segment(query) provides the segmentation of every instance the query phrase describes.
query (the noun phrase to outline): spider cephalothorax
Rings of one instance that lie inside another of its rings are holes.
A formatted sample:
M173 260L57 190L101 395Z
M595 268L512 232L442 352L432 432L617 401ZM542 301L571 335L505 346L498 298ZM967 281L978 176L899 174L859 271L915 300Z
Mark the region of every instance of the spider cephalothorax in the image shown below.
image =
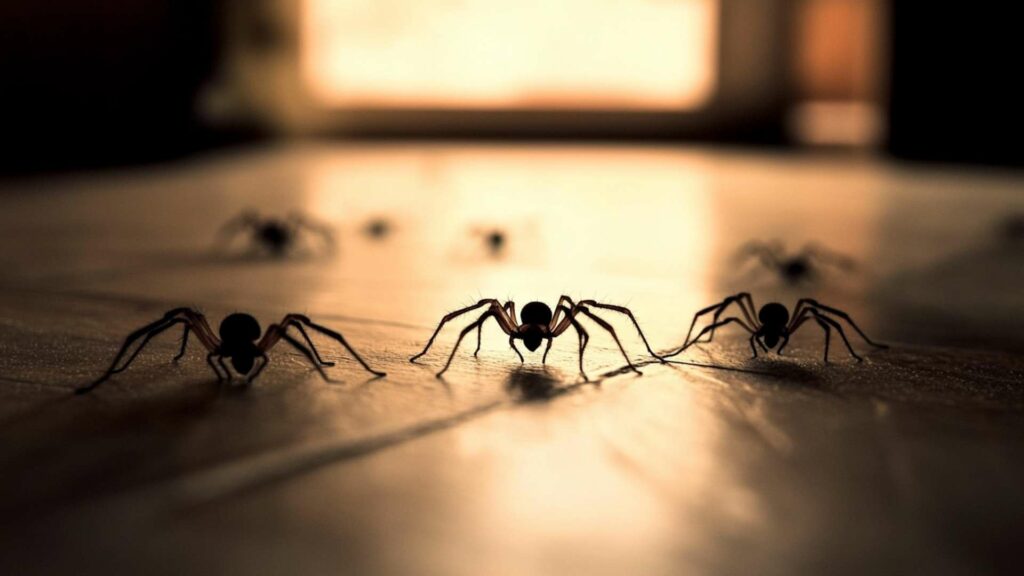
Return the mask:
M525 345L531 352L537 350L545 337L550 332L549 327L553 315L551 310L546 304L539 302L529 302L520 312L521 323L519 327L519 333Z
M283 256L294 250L303 231L307 231L318 237L325 250L331 250L334 246L333 235L329 227L297 213L292 213L283 218L275 217L264 217L253 211L246 211L224 225L221 231L221 241L227 245L234 237L243 232L248 232L252 246L263 250L273 256Z
M341 334L311 321L307 316L296 314L287 314L279 324L273 324L263 334L258 322L253 316L243 313L233 313L222 320L218 330L219 337L212 331L203 313L187 308L177 308L169 311L161 318L135 331L128 336L108 370L96 381L75 391L80 394L90 391L113 375L126 369L152 338L178 324L184 325L182 344L175 361L184 356L190 333L194 333L197 338L208 351L207 362L216 374L219 381L232 380L232 374L224 362L225 358L229 359L233 368L245 378L246 382L252 382L270 361L266 353L280 340L284 340L302 353L313 365L325 380L329 380L322 367L335 364L322 359L304 327L308 327L342 344L366 370L379 377L386 374L372 370L349 345ZM295 328L305 340L305 345L287 333L288 328ZM121 360L138 338L144 338L122 365ZM262 363L256 366L256 359L263 359Z
M827 363L831 329L837 329L851 355L859 361L863 361L851 346L841 325L834 317L844 320L870 345L877 348L887 348L887 346L873 342L845 312L819 303L812 299L806 298L798 300L791 317L787 308L779 303L769 303L757 309L749 293L741 293L728 297L719 303L705 308L696 313L683 345L678 349L665 357L675 356L700 341L706 334L710 343L716 329L731 323L737 323L750 333L750 344L754 357L758 355L757 344L766 352L778 346L777 353L781 355L792 334L811 318L825 331L824 361ZM689 339L700 317L714 312L711 324L703 328L695 338ZM733 303L740 309L742 317L734 316L720 319L724 312Z
M515 321L515 303L509 300L503 307L496 299L486 299L446 315L435 330L422 352L412 357L410 361L414 362L428 351L440 331L447 322L461 315L486 306L486 311L472 323L463 329L445 365L437 375L439 377L448 369L463 338L472 330L477 329L478 342L474 357L480 351L482 325L489 318L494 317L501 328L509 337L509 344L523 362L523 357L513 342L518 338L531 352L537 350L543 341L547 339L547 345L542 359L544 363L553 341L571 326L577 331L579 338L579 365L581 374L587 378L583 368L583 354L590 336L576 318L580 314L585 315L612 335L631 370L640 373L630 360L611 325L593 313L590 308L608 309L627 315L637 329L649 353L654 357L661 360L651 349L631 311L624 307L599 303L593 300L583 300L576 304L567 296L561 296L554 312L543 302L530 302L523 307L520 314L520 324Z
M792 285L818 280L824 266L829 265L844 271L852 271L855 267L855 262L850 258L814 244L807 244L799 252L787 253L778 241L772 242L749 242L737 254L737 260L744 261L755 258L765 267L775 272L785 282Z

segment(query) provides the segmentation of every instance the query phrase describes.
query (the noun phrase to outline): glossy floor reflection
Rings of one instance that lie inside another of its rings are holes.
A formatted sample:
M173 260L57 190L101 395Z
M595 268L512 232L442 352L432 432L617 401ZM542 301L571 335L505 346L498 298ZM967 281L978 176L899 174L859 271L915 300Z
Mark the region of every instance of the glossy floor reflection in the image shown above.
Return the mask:
M964 573L1013 571L1024 515L1018 484L1023 471L1022 255L998 234L1006 214L1024 211L1020 175L889 166L881 162L690 149L538 146L306 145L220 154L170 166L5 184L0 199L0 467L0 568L5 573L425 573L759 574L899 572ZM408 363L444 312L485 297L554 303L561 293L629 305L659 351L681 344L694 311L738 290L751 290L758 303L812 296L847 309L869 334L895 346L856 365L835 342L830 367L820 364L821 333L802 329L785 357L752 360L741 330L665 364L648 363L630 326L609 314L644 377L624 373L614 342L595 328L586 360L589 383L577 374L574 333L557 340L546 367L535 352L522 367L495 325L489 324L478 360L467 341L443 382L433 378L458 334L452 327L420 366ZM230 311L251 311L265 326L294 310L337 328L389 378L373 381L345 358L331 372L341 383L325 384L296 355L278 347L265 374L249 389L217 387L197 348L174 366L175 337L162 338L131 368L86 397L70 397L71 389L98 376L128 331L181 304L200 306L214 323ZM299 209L336 226L337 253L283 260L213 246L218 226L248 206L270 215ZM735 252L748 240L774 238L794 248L814 240L859 261L856 271L827 271L816 284L793 288L758 266L735 266ZM493 251L480 229L504 231L502 250ZM367 226L384 220L388 234L367 234Z

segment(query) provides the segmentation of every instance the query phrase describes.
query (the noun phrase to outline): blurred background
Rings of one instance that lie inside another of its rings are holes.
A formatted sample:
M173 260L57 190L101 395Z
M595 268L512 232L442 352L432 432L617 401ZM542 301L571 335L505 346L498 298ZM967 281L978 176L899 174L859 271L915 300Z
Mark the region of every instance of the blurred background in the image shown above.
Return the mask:
M482 0L56 0L5 2L0 11L3 134L9 146L0 162L7 173L159 161L224 146L276 138L434 138L710 141L799 149L809 147L884 154L902 159L1020 165L1023 155L1011 143L1021 130L1014 22L1006 6L934 5L878 0L589 0L497 2Z
M1019 573L1024 438L1024 208L1019 29L1015 4L863 0L4 0L0 8L0 335L0 573L17 574L339 574L540 574L942 574ZM751 359L745 331L730 327L665 366L651 359L628 318L607 313L625 348L595 325L582 367L574 334L557 340L545 365L537 353L518 363L503 332L488 324L476 359L468 337L443 382L434 377L455 343L458 321L448 325L421 364L410 364L444 313L487 297L554 304L560 294L629 306L656 352L681 346L694 312L742 290L760 304L812 297L847 311L872 338L893 346L877 352L848 333L865 361L857 364L833 331L830 364L822 363L823 327L807 322L784 355ZM322 342L336 382L322 383L303 357L280 346L254 386L217 386L194 340L180 363L173 333L155 338L136 363L87 396L70 392L99 376L127 333L182 304L201 309L215 325L226 313L248 311L265 326L294 311L338 329L385 378L372 381L331 342ZM623 372L623 353L642 367L643 379Z

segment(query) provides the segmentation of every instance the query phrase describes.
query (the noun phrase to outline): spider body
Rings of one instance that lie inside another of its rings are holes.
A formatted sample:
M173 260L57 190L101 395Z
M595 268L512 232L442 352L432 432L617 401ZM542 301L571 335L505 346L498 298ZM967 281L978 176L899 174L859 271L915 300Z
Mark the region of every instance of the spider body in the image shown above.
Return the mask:
M538 349L545 338L549 337L551 331L549 327L553 315L550 307L541 302L531 302L524 306L520 313L521 324L518 328L518 337L523 340L525 346L532 352Z
M462 340L472 330L477 329L477 345L474 356L478 354L481 344L481 333L484 322L493 317L509 338L509 344L523 363L524 359L515 344L515 340L521 340L530 352L536 351L544 341L548 342L541 362L546 364L546 358L554 339L561 335L570 327L574 328L579 338L579 366L581 374L587 379L583 366L583 355L589 340L589 334L576 318L581 314L589 318L611 334L631 370L640 374L627 355L612 326L592 312L591 308L610 310L627 315L635 326L649 353L660 361L665 361L652 351L632 312L624 307L599 303L593 300L583 300L577 303L567 296L561 296L554 311L543 302L531 302L522 307L519 324L515 319L515 302L509 301L502 305L495 299L486 299L446 315L441 321L422 351L409 360L414 362L428 352L438 334L446 323L464 314L484 308L484 312L473 322L463 329L446 363L437 376L441 377L449 367Z
M233 367L241 374L248 374L253 368L256 358L260 356L262 352L256 343L263 331L258 322L253 316L243 313L233 313L222 320L218 330L221 341L218 353L224 357L229 358Z
M749 242L737 254L737 260L744 261L754 258L764 267L776 273L783 282L792 285L814 282L819 278L825 265L836 267L844 271L852 271L856 266L852 259L814 244L808 244L798 252L788 254L778 242Z
M789 313L784 305L777 303L770 303L763 306L758 313L758 318L761 324L760 333L760 338L769 349L774 349L780 339L787 335L786 327L789 319Z
M270 361L267 352L282 339L306 357L325 380L330 380L322 367L335 365L323 360L305 329L309 328L339 342L366 370L379 377L386 375L370 368L350 346L341 334L314 322L304 315L288 314L277 324L272 324L264 334L255 317L245 313L234 313L224 318L215 335L203 314L190 308L175 308L165 313L163 317L131 333L127 338L108 369L98 380L75 391L79 394L89 392L115 374L124 371L139 354L152 338L176 325L183 325L184 329L181 347L175 362L184 355L190 334L194 333L208 353L205 359L220 381L230 381L233 375L224 362L227 358L236 372L242 375L247 383L253 382ZM304 340L304 344L287 333L290 327L296 329ZM122 364L122 359L141 337L141 342Z
M318 237L325 249L330 250L334 245L333 234L328 226L315 222L299 214L293 213L283 218L277 217L264 217L253 211L246 211L223 225L220 235L223 244L230 244L233 239L243 233L248 234L251 246L275 257L282 257L294 251L300 242L300 238L306 233Z
M856 324L849 315L841 310L822 304L813 299L805 298L799 300L793 310L793 314L782 304L773 302L764 305L758 311L749 293L739 293L701 310L695 314L685 341L679 349L664 357L673 357L696 343L712 341L716 329L732 323L738 324L750 333L749 343L754 357L758 356L758 345L766 352L774 350L781 355L792 334L810 320L814 320L825 333L824 360L827 364L831 332L834 328L839 333L849 352L859 362L863 360L854 350L837 318L845 321L870 345L877 348L887 348L887 346L873 342ZM711 323L703 328L694 339L690 339L695 327L702 316L712 313L713 317ZM731 304L739 309L740 315L721 318ZM703 336L709 337L702 341Z

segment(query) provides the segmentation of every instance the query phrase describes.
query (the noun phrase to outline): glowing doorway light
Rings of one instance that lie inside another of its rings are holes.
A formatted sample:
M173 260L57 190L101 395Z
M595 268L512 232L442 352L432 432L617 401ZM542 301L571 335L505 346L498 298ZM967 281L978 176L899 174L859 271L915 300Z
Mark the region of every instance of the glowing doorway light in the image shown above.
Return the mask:
M692 110L708 102L717 80L718 0L304 0L302 15L302 74L315 101L328 107L355 108Z

